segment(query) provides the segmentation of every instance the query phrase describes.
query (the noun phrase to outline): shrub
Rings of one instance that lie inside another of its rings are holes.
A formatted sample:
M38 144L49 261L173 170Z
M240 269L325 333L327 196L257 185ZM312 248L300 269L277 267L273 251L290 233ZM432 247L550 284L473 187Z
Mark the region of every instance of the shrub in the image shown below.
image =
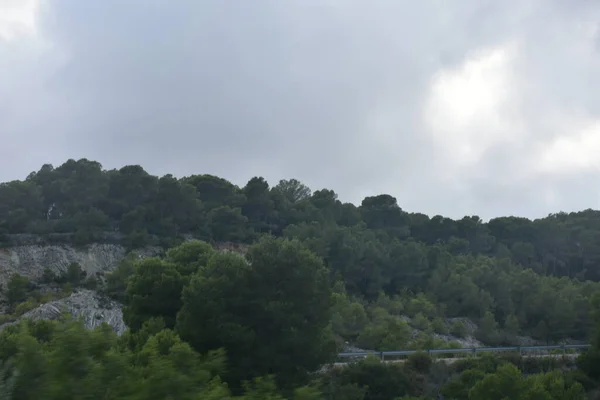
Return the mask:
M13 314L16 318L17 317L21 316L27 312L39 306L39 303L33 298L28 298L26 301L21 303L16 306Z
M87 274L82 268L80 264L76 262L72 262L68 267L66 272L64 276L64 281L68 282L75 286L81 283L81 281L85 278Z
M440 334L446 334L448 333L448 329L446 325L442 319L438 317L437 317L432 321L431 326L434 332Z
M7 285L6 297L9 305L13 306L26 300L28 296L28 294L31 290L32 286L31 282L26 278L17 273L12 276L9 281Z
M57 275L53 271L48 268L45 268L42 275L41 279L42 283L44 283L48 284L57 282L59 279Z
M456 321L451 325L450 329L450 333L455 336L463 338L467 336L468 333L465 324L461 321Z
M429 354L425 352L418 352L410 355L406 362L407 367L413 369L413 370L424 374L428 373L430 368L432 364L432 360Z
M421 313L417 313L417 314L411 321L411 323L415 328L425 332L429 331L430 327L430 324L427 318Z

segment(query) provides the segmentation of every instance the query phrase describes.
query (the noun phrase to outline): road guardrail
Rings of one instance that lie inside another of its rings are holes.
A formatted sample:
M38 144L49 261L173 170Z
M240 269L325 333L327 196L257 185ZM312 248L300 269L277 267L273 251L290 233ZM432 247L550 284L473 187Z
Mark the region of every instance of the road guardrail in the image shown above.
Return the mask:
M414 350L380 351L344 352L338 354L338 358L357 358L366 357L369 355L374 355L380 357L383 361L385 357L406 356L416 353L425 352L431 355L438 354L450 354L463 353L472 354L496 352L518 352L522 354L526 352L533 352L555 350L563 350L563 354L568 350L585 350L592 346L588 344L581 344L579 345L561 345L539 346L522 346L500 347L483 347L442 349Z

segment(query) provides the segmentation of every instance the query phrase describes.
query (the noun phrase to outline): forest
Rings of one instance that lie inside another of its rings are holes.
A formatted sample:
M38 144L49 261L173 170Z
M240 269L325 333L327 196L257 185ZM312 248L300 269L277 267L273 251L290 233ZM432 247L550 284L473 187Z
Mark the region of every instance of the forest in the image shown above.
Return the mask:
M332 189L312 190L296 179L282 180L272 187L264 178L252 177L243 188L212 174L181 177L149 175L140 165L105 171L97 161L69 160L57 168L47 164L23 180L0 184L0 247L10 247L33 235L47 242L83 246L99 242L117 242L133 252L115 271L93 287L124 304L124 318L130 331L118 338L109 328L86 331L75 321L29 321L5 327L0 333L0 370L5 398L208 399L410 399L443 397L447 399L591 399L599 387L600 343L596 340L600 311L600 211L557 213L538 220L502 216L486 222L473 215L459 220L404 211L393 196L384 194L367 197L358 205L340 202ZM447 365L419 352L401 364L385 364L370 358L342 368L316 373L320 367L333 361L345 342L372 350L424 349L454 346L435 335L450 334L460 338L469 334L465 319L476 322L475 337L486 345L517 345L525 336L542 343L589 342L593 347L571 366L499 357L484 357ZM26 302L41 300L29 284L16 275L4 292L13 314ZM162 246L163 256L139 261L133 254L143 246ZM82 285L75 266L70 277L48 277L55 285ZM227 243L245 247L245 254L215 251L213 245Z

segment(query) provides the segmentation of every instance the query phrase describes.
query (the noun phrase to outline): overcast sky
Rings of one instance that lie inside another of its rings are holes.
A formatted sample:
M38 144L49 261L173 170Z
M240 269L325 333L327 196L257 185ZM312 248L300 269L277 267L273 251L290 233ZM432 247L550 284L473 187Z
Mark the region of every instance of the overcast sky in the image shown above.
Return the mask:
M476 214L486 219L502 215L540 217L552 212L600 207L600 2L596 0L360 0L89 0L0 0L0 181L22 179L45 163L59 165L69 158L98 160L107 169L138 163L154 174L214 173L242 186L251 176L264 176L272 184L283 178L297 178L314 189L333 188L342 200L358 203L367 195L390 193L405 210L458 217Z

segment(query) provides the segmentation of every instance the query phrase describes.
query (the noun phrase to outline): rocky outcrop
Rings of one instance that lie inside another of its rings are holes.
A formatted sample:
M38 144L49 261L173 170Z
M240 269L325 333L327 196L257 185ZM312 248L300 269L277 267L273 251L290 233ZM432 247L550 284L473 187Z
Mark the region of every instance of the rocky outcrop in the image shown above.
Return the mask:
M126 250L123 246L116 244L99 243L81 247L63 244L43 244L32 243L4 248L0 248L0 283L4 288L12 275L16 273L26 277L35 282L41 278L46 268L59 275L66 271L70 263L78 263L86 273L88 277L102 275L113 270L126 254ZM76 318L81 318L87 328L94 328L106 321L119 335L126 330L123 320L121 305L93 291L82 289L75 292L71 296L44 304L24 314L19 318L44 319L55 320L67 313ZM159 255L162 249L156 247L149 247L135 252L141 258Z
M54 320L59 318L64 315L69 314L75 318L81 319L87 328L92 329L99 326L103 323L109 324L118 335L122 334L126 329L120 304L104 297L91 290L81 289L65 298L43 304L36 308L29 311L19 318L21 319L25 318L36 320ZM16 321L11 323L0 326L0 329L5 326L19 322Z
M58 275L66 271L68 266L75 262L81 265L88 277L112 271L126 254L126 248L120 244L122 237L114 233L104 233L99 242L80 247L72 245L72 234L53 234L48 237L26 234L10 235L9 240L4 247L0 247L0 285L4 286L10 277L16 273L35 281L42 277L43 271L47 268ZM231 243L215 243L215 248L220 251L230 251L243 254L248 250L246 245ZM141 258L161 255L162 249L157 246L150 246L135 251ZM191 236L185 236L186 241L196 239Z
M88 276L94 276L112 271L126 254L126 250L123 246L116 244L93 244L80 248L69 245L54 245L29 244L0 249L0 284L4 286L9 278L16 272L34 281L40 279L46 267L58 275L67 270L68 266L74 262L79 263ZM150 247L136 251L140 257L154 256L160 254L160 248Z

